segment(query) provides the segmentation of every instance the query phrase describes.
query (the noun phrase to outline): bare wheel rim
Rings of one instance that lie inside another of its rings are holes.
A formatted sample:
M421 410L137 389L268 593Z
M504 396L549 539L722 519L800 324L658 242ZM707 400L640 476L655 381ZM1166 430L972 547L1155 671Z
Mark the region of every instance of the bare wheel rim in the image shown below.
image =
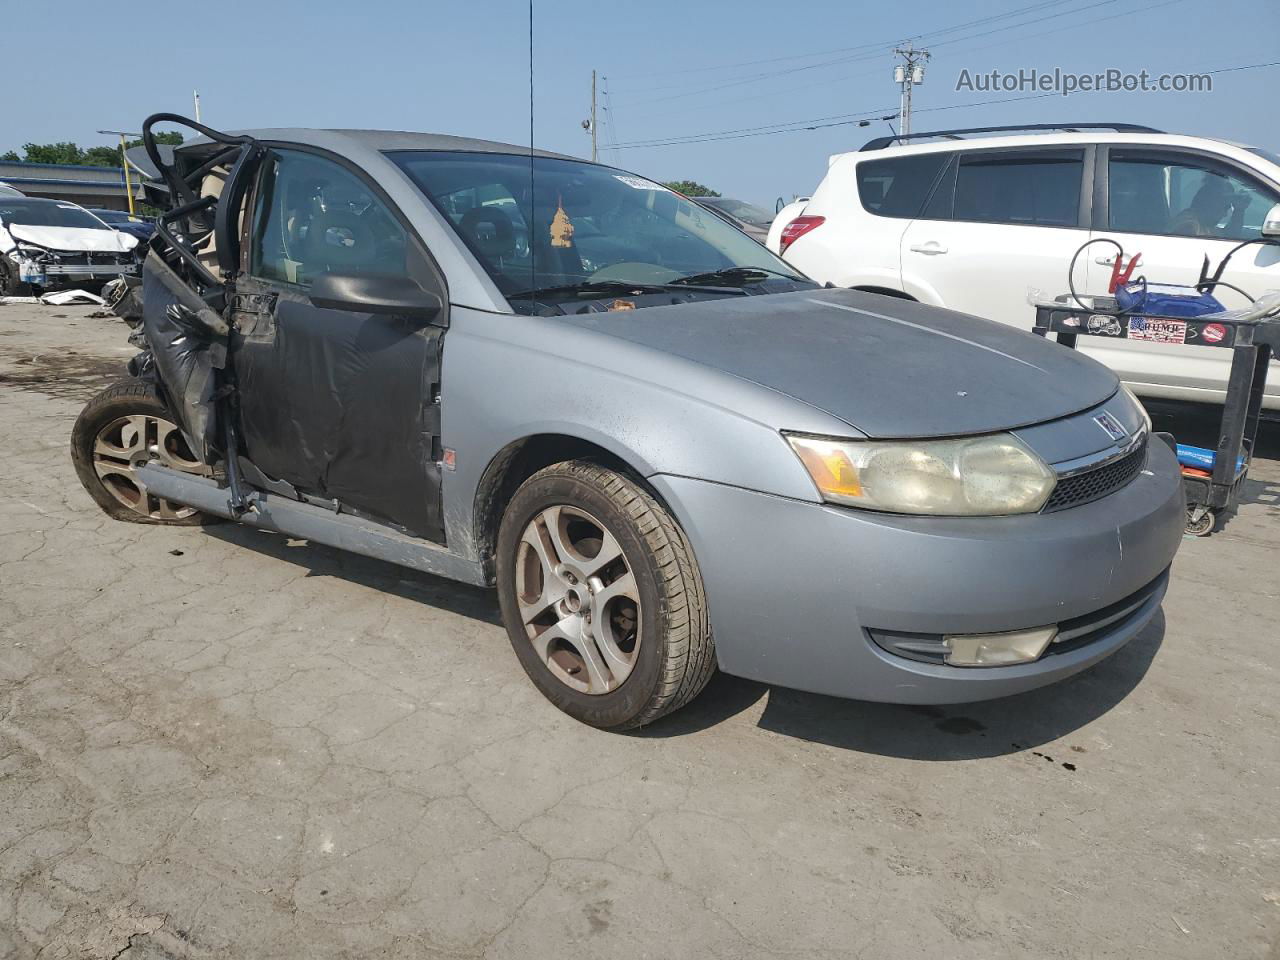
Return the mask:
M193 508L168 501L150 494L137 475L136 468L151 461L182 472L197 473L203 471L203 465L195 458L177 426L165 419L147 415L132 415L116 419L101 429L95 437L93 451L93 466L102 485L117 501L135 513L155 519L180 520L194 515L197 511Z
M616 537L595 517L577 506L555 505L543 509L527 525L518 544L515 568L515 591L526 634L540 660L557 680L576 692L599 696L617 689L632 672L641 646L641 605L634 573Z

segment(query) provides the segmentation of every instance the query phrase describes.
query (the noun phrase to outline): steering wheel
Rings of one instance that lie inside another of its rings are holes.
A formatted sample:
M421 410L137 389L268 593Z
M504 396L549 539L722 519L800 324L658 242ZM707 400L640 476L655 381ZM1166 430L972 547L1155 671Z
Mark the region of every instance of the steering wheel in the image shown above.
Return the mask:
M376 262L378 255L376 238L368 223L361 217L353 213L337 210L316 215L309 224L305 240L307 269L313 273L371 266Z
M514 256L516 251L515 232L511 218L502 210L492 206L480 206L469 209L463 216L458 228L472 243L475 249L488 259L496 261Z

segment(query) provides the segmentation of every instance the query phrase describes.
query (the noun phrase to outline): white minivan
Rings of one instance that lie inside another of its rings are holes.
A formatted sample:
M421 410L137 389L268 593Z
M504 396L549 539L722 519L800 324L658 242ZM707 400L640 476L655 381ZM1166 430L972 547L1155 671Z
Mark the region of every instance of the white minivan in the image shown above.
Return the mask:
M1154 283L1193 284L1208 256L1212 269L1242 241L1280 234L1280 157L1260 149L1199 137L1171 135L1130 124L983 128L874 139L859 151L832 156L827 174L811 198L785 207L773 222L767 245L815 280L918 300L1030 329L1035 315L1028 297L1066 294L1070 261L1086 240L1105 237L1118 241L1128 258L1141 255L1134 274ZM1110 367L1140 395L1222 403L1231 352L1207 347L1086 338L1081 348ZM1236 251L1221 278L1254 297L1280 287L1280 245L1253 244ZM1078 293L1106 294L1116 248L1096 243L1078 261L1073 282ZM1280 369L1273 365L1264 406L1280 411ZM1244 297L1224 286L1214 292L1227 307L1243 306ZM1007 129L1042 131L1008 136Z

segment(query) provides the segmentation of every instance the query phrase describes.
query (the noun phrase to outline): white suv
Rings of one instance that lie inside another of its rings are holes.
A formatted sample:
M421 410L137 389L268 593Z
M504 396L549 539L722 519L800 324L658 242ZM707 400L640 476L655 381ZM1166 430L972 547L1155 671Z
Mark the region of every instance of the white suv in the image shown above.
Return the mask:
M1027 296L1035 290L1051 298L1068 291L1068 263L1086 240L1107 236L1121 243L1127 257L1142 254L1134 276L1144 275L1152 283L1194 284L1207 255L1213 267L1241 241L1280 232L1280 157L1262 150L1212 139L1164 134L1147 128L1114 124L1061 127L986 128L915 135L905 139L947 138L902 146L902 138L879 138L855 152L832 156L827 174L811 198L785 207L774 221L766 244L815 280L914 299L1030 329L1035 316ZM1232 352L1214 348L1081 338L1081 346L1142 395L1222 403ZM1221 278L1255 296L1280 287L1280 246L1257 244L1236 252ZM1078 293L1106 294L1115 248L1098 243L1084 252L1074 274ZM1273 365L1264 406L1280 410L1280 369ZM1214 293L1228 308L1245 304L1239 295L1222 286ZM973 137L1010 129L1062 131Z

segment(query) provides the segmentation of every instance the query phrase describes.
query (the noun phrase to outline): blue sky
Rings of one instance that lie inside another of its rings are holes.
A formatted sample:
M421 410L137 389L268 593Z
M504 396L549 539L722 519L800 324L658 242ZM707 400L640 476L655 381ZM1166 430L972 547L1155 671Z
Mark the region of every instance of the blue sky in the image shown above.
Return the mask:
M539 147L587 156L590 142L580 126L588 111L590 72L598 69L611 94L600 130L603 145L714 133L897 108L898 91L891 81L894 42L914 37L934 54L916 98L916 129L1037 121L1119 120L1237 140L1280 151L1279 67L1216 74L1212 93L1100 93L953 109L957 105L1015 95L955 91L959 73L1031 68L1089 73L1112 68L1153 73L1207 71L1280 60L1280 4L1273 0L1217 0L1209 10L1200 0L1025 0L968 4L923 0L911 4L795 0L780 4L723 0L596 3L535 0L536 127ZM189 5L174 19L194 27L185 37L165 38L174 4L65 1L56 4L57 21L69 29L53 37L46 16L6 17L6 74L25 79L0 114L0 152L33 141L105 142L96 129L134 129L154 111L190 112L192 87L200 89L204 121L219 127L324 126L424 130L523 142L528 138L527 2L492 0L462 4L399 0L220 1L199 17ZM771 206L775 197L809 192L822 176L829 154L854 148L889 129L880 122L867 129L849 126L601 153L604 160L661 179L697 179L731 195Z

